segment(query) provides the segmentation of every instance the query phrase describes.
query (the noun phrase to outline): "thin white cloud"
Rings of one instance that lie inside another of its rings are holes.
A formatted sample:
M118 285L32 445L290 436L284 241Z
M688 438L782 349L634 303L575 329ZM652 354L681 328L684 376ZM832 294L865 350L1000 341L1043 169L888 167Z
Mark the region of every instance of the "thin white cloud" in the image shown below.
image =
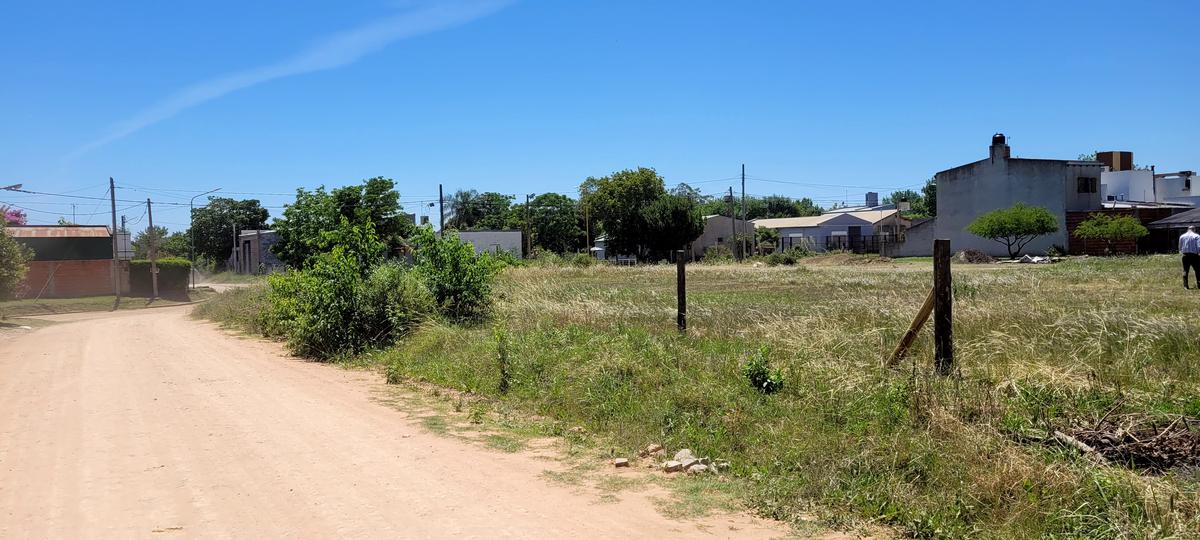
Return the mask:
M396 41L460 25L493 13L508 4L511 0L487 0L443 1L439 0L430 5L331 36L289 58L273 64L231 73L186 87L114 126L109 133L78 148L66 156L66 160L73 160L95 149L125 137L147 127L172 117L185 110L236 91L281 78L332 69L350 64L368 54L379 50Z

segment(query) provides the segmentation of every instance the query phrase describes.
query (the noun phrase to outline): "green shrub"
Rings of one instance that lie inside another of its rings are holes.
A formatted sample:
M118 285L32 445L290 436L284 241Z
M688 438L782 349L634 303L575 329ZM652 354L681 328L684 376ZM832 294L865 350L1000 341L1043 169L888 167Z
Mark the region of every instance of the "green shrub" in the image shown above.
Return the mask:
M766 346L752 354L742 369L742 373L754 388L765 394L772 394L782 390L784 383L783 375L779 370L771 368L769 358L769 350Z
M188 260L181 258L164 258L157 261L158 273L158 288L160 296L186 296L189 282L189 273L191 269L191 264ZM151 275L151 262L147 260L132 260L130 264L130 294L134 296L150 296L153 291L153 287Z
M706 263L714 264L731 263L734 259L732 250L727 245L713 245L704 250L702 261Z
M374 267L359 288L357 296L366 338L376 344L390 344L411 331L421 323L436 313L436 304L432 295L418 274L397 262L385 262Z
M270 308L265 326L285 335L290 350L295 354L323 360L358 352L366 347L361 314L358 309L358 292L362 279L356 258L338 245L333 251L314 257L310 268L304 271L294 271L270 276Z
M813 253L806 247L792 247L785 251L772 253L766 257L767 264L771 266L786 265L794 265L798 263L800 259L810 256Z
M500 267L494 257L477 255L471 245L459 239L456 233L448 232L440 236L434 234L430 226L419 230L414 239L417 246L416 255L416 269L429 287L443 315L453 320L466 320L482 317L491 307L491 289L495 275Z

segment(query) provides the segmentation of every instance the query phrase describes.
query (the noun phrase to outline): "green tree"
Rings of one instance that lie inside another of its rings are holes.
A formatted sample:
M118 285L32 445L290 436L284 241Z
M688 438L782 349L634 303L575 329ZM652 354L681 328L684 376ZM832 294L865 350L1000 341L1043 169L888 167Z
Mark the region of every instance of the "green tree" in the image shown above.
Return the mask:
M1132 216L1116 216L1094 212L1087 220L1081 222L1075 230L1074 235L1080 238L1104 241L1106 246L1106 253L1111 254L1116 242L1135 240L1149 234L1148 229Z
M209 197L207 205L193 210L192 219L193 227L190 231L194 234L196 256L221 264L230 256L234 243L234 229L242 230L265 229L269 215L267 210L263 208L258 200L251 199L241 200L219 197Z
M529 219L533 245L540 249L560 254L576 252L583 246L585 233L577 202L566 195L554 193L544 193L532 199L529 209ZM514 214L523 216L525 210L522 206L514 210Z
M635 170L623 170L601 178L589 177L580 185L581 201L589 210L591 216L607 236L609 253L647 255L651 241L645 210L666 194L663 180L654 169L642 167Z
M520 226L521 219L518 213L514 212L512 206L513 197L495 192L480 193L474 190L459 190L449 199L449 215L445 228L459 230L501 230Z
M937 186L934 178L929 178L922 188L922 206L921 213L927 216L936 217L937 213L937 207L936 203L937 197Z
M992 240L1005 245L1010 258L1016 258L1024 246L1039 236L1052 233L1058 230L1057 218L1045 208L1028 205L1024 203L1018 203L1009 208L1000 209L982 214L965 229L975 235Z
M672 250L682 249L701 235L704 229L704 223L697 204L686 196L664 194L643 209L643 218L647 226L646 246L655 258L666 258Z
M151 229L141 231L136 234L132 242L132 246L135 259L147 259L150 253L152 244L158 246L159 250L159 257L163 256L162 251L163 240L168 236L168 231L166 227L156 226Z
M5 229L8 225L7 220L0 220L0 301L10 300L15 296L17 289L25 278L28 262L33 257L33 252L9 236Z
M190 239L186 233L182 232L175 232L165 237L159 247L160 256L167 257L172 257L187 258L189 254L190 244Z
M327 233L343 228L343 219L349 227L370 225L374 233L385 246L388 252L395 252L405 245L405 238L413 233L414 226L402 209L392 180L379 176L364 181L360 184L341 187L327 193L323 186L313 191L298 188L295 202L286 207L282 216L271 223L278 236L278 241L271 250L283 262L297 268L304 267L312 257L330 250L332 244Z

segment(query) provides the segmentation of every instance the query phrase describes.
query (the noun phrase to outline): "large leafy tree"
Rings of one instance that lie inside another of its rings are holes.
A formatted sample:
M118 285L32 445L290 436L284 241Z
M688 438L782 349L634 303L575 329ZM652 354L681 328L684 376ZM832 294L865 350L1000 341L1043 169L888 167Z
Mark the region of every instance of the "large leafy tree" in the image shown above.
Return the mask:
M1005 245L1010 258L1016 258L1022 248L1037 237L1058 231L1058 222L1054 215L1046 208L1017 203L1011 207L992 211L982 214L965 229L975 235L992 240Z
M488 192L480 193L474 190L460 190L451 196L449 203L450 214L446 224L447 229L464 230L498 230L516 227L521 217L512 210L512 196L494 192Z
M327 192L323 186L313 190L297 189L296 201L285 208L283 215L272 223L272 228L277 232L278 240L272 250L281 261L294 267L304 267L312 257L330 250L332 243L330 232L370 224L375 235L386 245L389 252L394 252L404 245L404 238L412 234L415 226L402 211L392 179L376 177L364 181L360 184L341 187Z
M514 209L514 215L523 220L528 215L528 230L531 231L533 245L542 250L558 253L566 253L578 251L583 245L585 234L577 202L566 195L554 193L540 194L532 200L528 208L521 205Z
M1135 240L1149 234L1148 229L1138 220L1131 216L1116 216L1100 213L1093 213L1088 219L1080 223L1074 232L1075 236L1086 239L1104 241L1106 246L1106 253L1112 254L1114 245L1118 242Z
M28 261L32 258L32 252L9 236L5 230L8 224L6 220L0 220L0 301L8 300L13 298L18 287L24 279L26 274Z
M820 215L824 210L808 198L795 199L781 195L771 195L764 197L746 196L746 219L797 217ZM741 197L735 194L733 208L725 197L706 197L702 199L700 208L703 215L720 215L729 216L732 210L738 218L742 218L742 204Z
M704 224L698 204L687 197L670 194L664 194L643 209L643 218L647 226L646 246L654 257L660 258L667 257L671 250L682 249L701 235L704 229Z
M151 242L157 243L158 257L188 257L190 244L187 234L179 232L169 234L166 227L156 226L151 230L142 230L137 233L132 243L135 258L142 259L149 258Z
M269 214L257 199L239 200L220 197L210 197L207 204L203 207L195 209L192 218L196 256L216 262L220 264L228 258L234 245L234 230L265 229Z
M641 167L635 170L623 170L604 177L589 177L580 186L581 200L607 237L609 253L647 255L652 243L645 211L666 193L663 180L654 169Z
M934 217L937 215L937 186L934 178L929 178L921 189L922 193L922 206L921 210L924 215Z

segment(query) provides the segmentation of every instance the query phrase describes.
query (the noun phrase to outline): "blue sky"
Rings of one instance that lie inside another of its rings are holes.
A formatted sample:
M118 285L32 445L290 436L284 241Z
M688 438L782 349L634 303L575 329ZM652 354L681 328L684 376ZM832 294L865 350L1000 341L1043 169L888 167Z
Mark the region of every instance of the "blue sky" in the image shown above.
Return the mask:
M1165 170L1200 169L1200 42L1188 31L1200 17L1200 2L677 2L524 0L509 2L120 2L110 3L32 2L6 5L0 21L0 186L20 182L35 191L101 197L112 175L122 199L156 199L155 221L180 230L187 224L186 200L190 190L288 194L297 187L338 186L379 175L394 178L411 212L437 194L437 185L512 193L573 192L582 179L636 166L654 166L670 184L686 181L712 194L727 188L746 163L749 193L810 196L822 204L920 184L937 171L984 157L992 132L1006 132L1017 156L1067 158L1099 149L1131 150L1137 162ZM53 222L75 202L78 222L106 223L105 206L95 201L0 192L0 201L29 207L32 222ZM260 195L275 216L290 196ZM131 221L143 213L122 202Z

